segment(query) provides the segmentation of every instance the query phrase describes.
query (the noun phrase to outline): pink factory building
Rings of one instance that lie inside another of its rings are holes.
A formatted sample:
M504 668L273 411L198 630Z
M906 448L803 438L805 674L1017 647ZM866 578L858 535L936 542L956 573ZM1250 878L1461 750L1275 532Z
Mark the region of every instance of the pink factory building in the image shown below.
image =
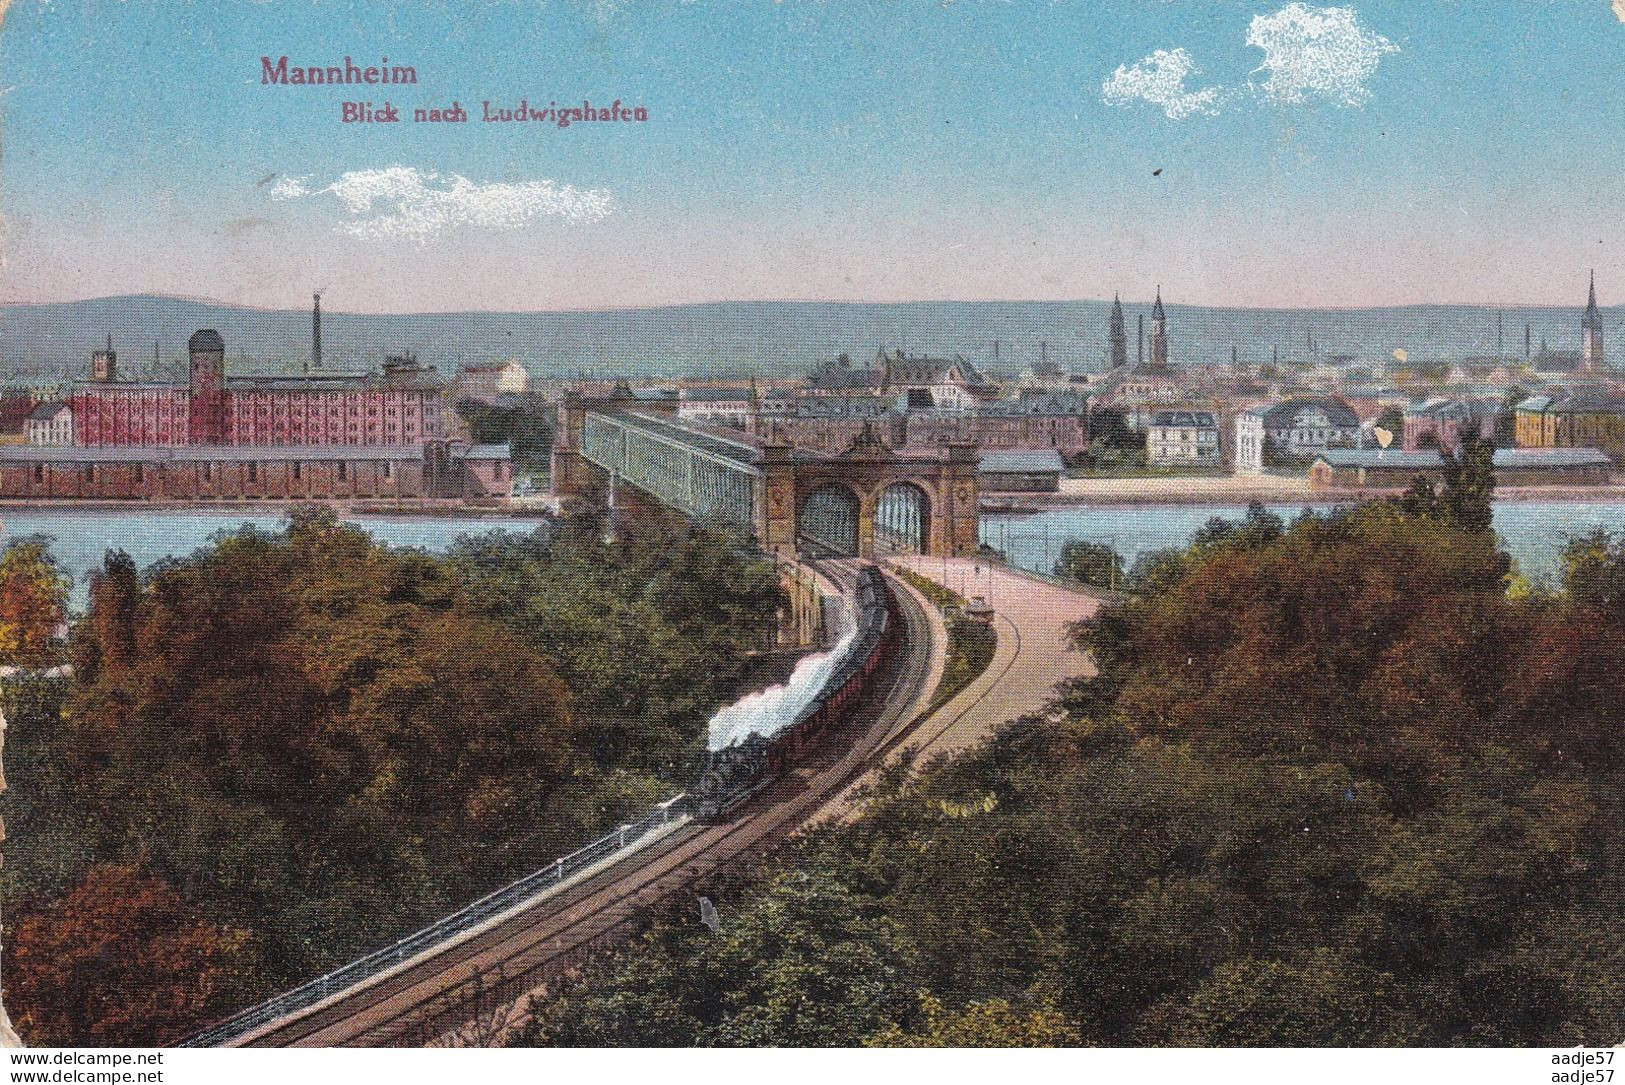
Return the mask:
M112 344L92 354L91 379L77 383L67 400L73 427L72 446L0 448L0 498L139 500L345 500L369 498L417 500L502 500L512 493L511 449L505 444L470 445L446 405L446 383L410 355L386 359L382 373L226 377L222 336L208 328L189 337L187 383L119 380Z
M325 445L368 446L416 445L449 437L454 426L445 403L446 383L430 368L420 367L411 355L386 359L382 373L319 373L289 377L275 376L225 377L225 345L217 331L204 328L189 338L188 383L119 380L112 348L93 354L91 379L76 384L68 399L74 422L76 444L89 446L280 445L321 446Z

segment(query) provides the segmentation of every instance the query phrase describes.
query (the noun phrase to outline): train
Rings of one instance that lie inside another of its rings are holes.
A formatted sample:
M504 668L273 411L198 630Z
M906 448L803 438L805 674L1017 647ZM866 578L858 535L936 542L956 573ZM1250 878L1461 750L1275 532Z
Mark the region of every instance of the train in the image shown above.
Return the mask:
M791 724L772 736L755 735L722 749L708 751L698 781L688 794L691 812L697 817L714 819L744 801L779 776L834 727L847 720L858 706L883 693L882 685L899 648L902 622L897 600L878 567L867 562L859 568L854 590L857 630L848 651L821 689L799 713Z

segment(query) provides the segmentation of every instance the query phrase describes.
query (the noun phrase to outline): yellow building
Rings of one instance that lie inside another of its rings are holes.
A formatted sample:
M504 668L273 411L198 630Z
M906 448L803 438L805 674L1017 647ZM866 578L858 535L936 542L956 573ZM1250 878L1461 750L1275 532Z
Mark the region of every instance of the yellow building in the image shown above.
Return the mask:
M1519 448L1598 448L1617 464L1625 460L1625 402L1603 392L1584 391L1557 397L1537 396L1521 401L1515 408L1515 441Z

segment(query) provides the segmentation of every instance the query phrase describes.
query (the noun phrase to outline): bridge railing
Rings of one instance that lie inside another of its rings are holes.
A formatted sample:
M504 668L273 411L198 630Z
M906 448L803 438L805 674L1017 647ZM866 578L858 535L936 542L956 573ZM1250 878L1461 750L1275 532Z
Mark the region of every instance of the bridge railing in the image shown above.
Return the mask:
M271 1023L308 1008L472 930L492 918L564 882L572 876L624 850L637 846L655 831L685 817L685 794L679 794L655 806L646 815L613 831L494 892L380 950L346 964L322 976L240 1012L178 1043L179 1047L209 1047L222 1045Z

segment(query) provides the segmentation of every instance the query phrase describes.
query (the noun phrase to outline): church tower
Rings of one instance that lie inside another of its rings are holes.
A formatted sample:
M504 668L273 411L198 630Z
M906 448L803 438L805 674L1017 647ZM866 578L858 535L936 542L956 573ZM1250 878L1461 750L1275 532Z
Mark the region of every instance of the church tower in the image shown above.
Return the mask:
M1602 320L1597 306L1594 275L1592 271L1588 303L1581 322L1582 344L1581 371L1587 373L1599 373L1603 371L1604 363Z
M1161 371L1166 369L1168 358L1168 352L1166 334L1166 319L1161 297L1159 284L1152 314L1150 348L1150 367L1152 371Z
M1119 369L1127 366L1126 343L1126 328L1123 311L1119 296L1115 295L1110 317L1108 341L1108 359L1111 369Z

